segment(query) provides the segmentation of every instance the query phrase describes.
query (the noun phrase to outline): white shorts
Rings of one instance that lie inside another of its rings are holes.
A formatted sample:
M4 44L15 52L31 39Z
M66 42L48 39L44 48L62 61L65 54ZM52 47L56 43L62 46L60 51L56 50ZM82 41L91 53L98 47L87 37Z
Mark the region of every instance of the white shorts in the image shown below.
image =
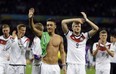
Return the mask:
M86 74L85 67L85 65L81 64L67 64L67 74Z
M8 68L8 64L6 63L0 63L0 74L7 74Z
M110 74L110 64L103 64L100 66L96 66L96 74Z
M60 74L60 68L58 64L50 65L52 64L47 64L42 62L41 69L41 74Z
M25 70L26 66L13 66L9 65L8 72L7 74L25 74Z
M33 62L32 65L32 74L41 74L41 61L37 61L39 62Z

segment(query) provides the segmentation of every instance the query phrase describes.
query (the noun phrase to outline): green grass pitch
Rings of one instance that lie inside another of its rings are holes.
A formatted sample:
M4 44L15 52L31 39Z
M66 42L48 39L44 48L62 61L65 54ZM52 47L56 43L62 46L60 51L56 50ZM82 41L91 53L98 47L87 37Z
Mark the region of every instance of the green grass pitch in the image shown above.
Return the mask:
M31 65L27 65L26 68L26 74L31 74L32 69ZM86 70L87 74L95 74L95 70L92 68ZM62 72L60 73L62 74Z

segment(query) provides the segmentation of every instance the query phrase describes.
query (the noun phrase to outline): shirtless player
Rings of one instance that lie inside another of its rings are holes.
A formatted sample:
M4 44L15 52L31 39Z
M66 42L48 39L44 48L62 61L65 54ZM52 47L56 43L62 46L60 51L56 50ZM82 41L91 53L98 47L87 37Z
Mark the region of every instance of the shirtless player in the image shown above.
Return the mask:
M41 74L60 74L60 69L58 65L58 52L59 50L61 54L61 58L63 67L64 74L66 70L65 63L65 55L63 42L63 38L57 34L55 34L56 24L56 23L53 19L49 19L49 21L48 19L46 25L48 36L49 34L50 38L46 48L46 52L47 52L45 56L43 57L42 62L41 70ZM43 32L35 28L34 25L33 18L34 10L32 7L29 11L28 17L29 15L29 21L31 28L39 38L40 35L42 38L43 33L42 35Z

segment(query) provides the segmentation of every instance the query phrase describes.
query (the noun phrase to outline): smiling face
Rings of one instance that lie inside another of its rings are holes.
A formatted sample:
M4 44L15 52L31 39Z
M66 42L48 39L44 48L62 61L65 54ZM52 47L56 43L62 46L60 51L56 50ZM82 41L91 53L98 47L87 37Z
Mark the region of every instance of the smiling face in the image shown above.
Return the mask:
M55 32L56 27L56 23L52 21L47 21L46 28L47 28L47 32L50 33Z
M26 27L21 27L18 31L18 33L21 33L23 37L25 35L26 31Z
M26 32L26 26L23 24L19 24L17 27L18 34L21 34L21 36L24 36Z

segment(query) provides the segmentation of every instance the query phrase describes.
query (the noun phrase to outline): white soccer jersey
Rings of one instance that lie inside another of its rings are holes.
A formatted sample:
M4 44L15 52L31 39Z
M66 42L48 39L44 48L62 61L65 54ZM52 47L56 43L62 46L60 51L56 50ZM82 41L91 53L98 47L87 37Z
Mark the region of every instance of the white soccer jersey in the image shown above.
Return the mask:
M111 63L116 63L116 42L114 43L112 43L112 47L114 50L114 57L111 57Z
M36 37L34 37L33 42L31 47L32 51L32 57L34 55L41 56L42 52L41 46L40 43L40 38ZM34 59L33 63L35 64L39 64L40 62L40 60L38 60Z
M100 50L98 50L98 53L96 55L96 69L109 69L110 65L110 56L107 52L107 51L103 49L105 49L103 44L100 44ZM112 47L111 43L107 42L106 45L106 47L112 51L115 51L110 47ZM98 43L97 41L96 43L94 43L93 47L93 51L95 51L97 49Z
M31 47L32 51L32 57L34 55L41 56L42 52L41 46L40 43L40 38L36 36L35 38L34 36L33 42ZM35 59L33 60L32 69L32 74L40 74L41 70L41 64L40 66L41 60L42 59L37 59L39 60Z
M0 62L2 62L2 63L7 61L9 56L9 55L8 51L5 51L4 48L7 42L11 37L10 35L8 38L4 38L4 36L2 34L0 37Z
M36 37L34 37L33 42L31 47L32 51L32 53L40 56L42 53L42 51L40 43L40 38Z
M25 51L26 52L26 50L28 49L28 46L29 46L29 41L30 41L29 38L27 38L26 36L24 36L21 39L18 39L17 37L15 39L11 39L7 42L6 47L5 47L7 51L8 49L10 50L10 64L21 64L21 65L23 64L23 65L26 65ZM10 49L9 48L10 48Z
M73 34L70 30L66 35L68 45L67 46L67 51L68 49L67 56L67 63L74 63L81 64L85 64L85 51L86 43L89 37L88 33L82 33L78 36L73 35Z

